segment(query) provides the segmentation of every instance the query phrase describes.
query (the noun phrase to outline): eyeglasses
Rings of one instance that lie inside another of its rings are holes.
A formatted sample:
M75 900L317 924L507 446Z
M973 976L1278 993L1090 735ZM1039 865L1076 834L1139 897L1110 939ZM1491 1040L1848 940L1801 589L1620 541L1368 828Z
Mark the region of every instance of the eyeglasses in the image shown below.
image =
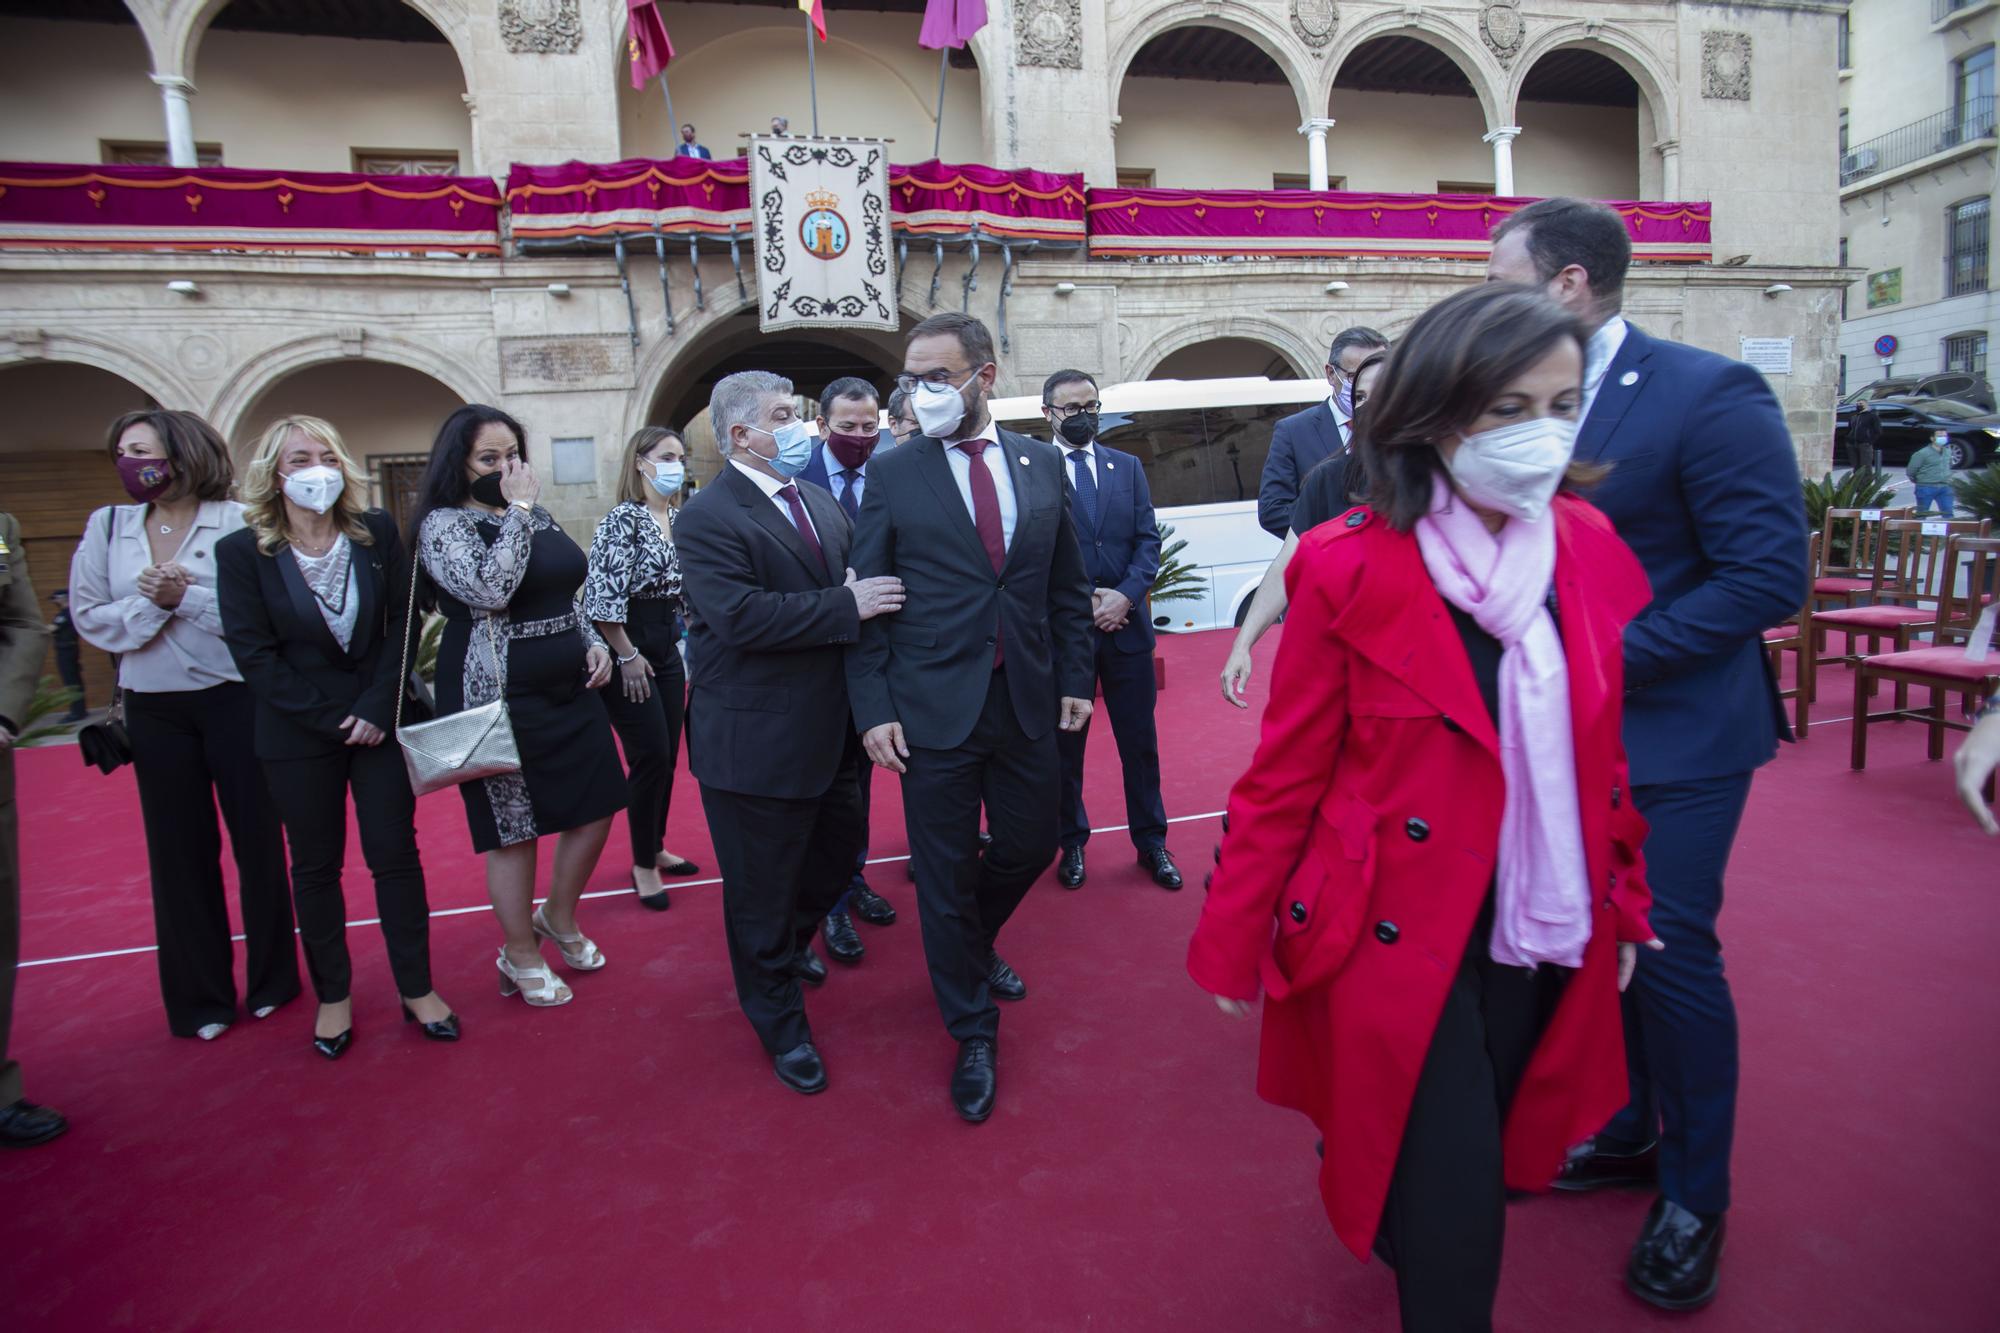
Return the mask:
M945 387L956 390L962 389L967 382L985 368L983 364L968 371L957 371L940 368L927 372L920 376L906 373L898 375L895 380L896 387L907 394L915 394L921 386Z
M1056 420L1063 420L1081 413L1098 414L1101 409L1101 402L1094 400L1083 404L1063 405L1045 403L1044 406Z

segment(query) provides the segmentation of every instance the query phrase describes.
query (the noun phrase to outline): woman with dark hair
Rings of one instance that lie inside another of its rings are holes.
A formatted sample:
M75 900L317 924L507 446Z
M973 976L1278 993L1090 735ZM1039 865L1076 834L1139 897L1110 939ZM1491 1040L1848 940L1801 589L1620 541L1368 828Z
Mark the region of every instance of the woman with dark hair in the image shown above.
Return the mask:
M642 906L663 911L671 905L660 876L690 877L701 872L697 864L663 850L685 704L685 675L680 650L682 623L681 572L672 537L673 501L685 482L686 443L677 431L649 425L636 432L626 444L619 471L618 502L600 522L590 548L583 610L613 651L617 677L602 697L624 751L629 783L627 810L635 890Z
M171 1033L213 1041L237 1016L231 933L221 867L220 807L235 861L246 942L245 999L255 1017L266 1017L301 992L282 830L244 722L254 703L223 639L217 592L216 545L244 525L241 506L230 498L233 470L227 446L208 423L192 413L152 409L122 415L108 430L107 451L135 504L103 508L92 515L72 561L69 582L73 618L80 638L118 657L119 687L141 805L158 946L157 963Z
M1621 734L1623 628L1651 596L1638 562L1598 511L1560 488L1571 471L1585 339L1574 319L1529 288L1488 285L1458 293L1422 315L1392 354L1360 442L1371 502L1305 536L1288 573L1290 608L1258 751L1230 796L1227 829L1188 961L1192 977L1234 1016L1267 991L1258 1085L1261 1096L1309 1115L1324 1136L1320 1195L1338 1237L1359 1257L1373 1249L1394 1266L1405 1330L1489 1329L1503 1242L1505 1189L1547 1189L1569 1145L1589 1135L1627 1100L1619 995L1651 930L1641 851L1645 825L1632 806Z
M573 602L588 572L584 553L537 503L541 483L527 462L524 431L511 416L487 405L469 405L456 410L439 429L412 519L412 543L445 624L436 669L436 707L440 717L504 697L521 760L522 771L461 784L474 848L486 856L486 884L506 941L498 957L501 992L537 1006L564 1005L574 994L547 968L538 938L554 941L570 969L601 969L606 958L576 926L576 905L606 839L612 814L626 804L626 787L603 706L593 694L612 674L609 652ZM533 908L538 838L560 832L546 905Z

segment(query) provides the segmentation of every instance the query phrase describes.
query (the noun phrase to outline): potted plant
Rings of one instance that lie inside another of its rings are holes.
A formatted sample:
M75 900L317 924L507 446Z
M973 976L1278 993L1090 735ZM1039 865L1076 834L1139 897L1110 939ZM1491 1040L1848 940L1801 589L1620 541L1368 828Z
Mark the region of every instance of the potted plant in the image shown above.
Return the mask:
M1162 545L1159 567L1152 584L1143 613L1149 615L1155 603L1197 599L1203 592L1202 579L1193 566L1180 557L1187 545L1186 539L1177 539L1171 526L1160 522L1158 531ZM1165 662L1155 650L1154 666L1157 688L1165 689Z

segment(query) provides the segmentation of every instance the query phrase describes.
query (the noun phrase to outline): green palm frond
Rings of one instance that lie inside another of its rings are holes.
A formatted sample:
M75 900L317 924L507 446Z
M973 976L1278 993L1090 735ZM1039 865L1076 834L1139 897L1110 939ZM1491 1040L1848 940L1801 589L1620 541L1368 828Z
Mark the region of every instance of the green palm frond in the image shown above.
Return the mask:
M1986 519L2000 525L2000 461L1984 468L1953 479L1952 484L1958 516L1976 519Z
M1151 602L1158 603L1199 598L1203 592L1202 580L1194 567L1178 557L1187 545L1187 540L1173 538L1174 528L1161 522L1157 528L1162 544L1160 564L1151 589Z
M23 745L65 734L69 728L60 718L79 697L79 691L61 684L51 677L42 676L25 717L18 720L21 730L15 744Z

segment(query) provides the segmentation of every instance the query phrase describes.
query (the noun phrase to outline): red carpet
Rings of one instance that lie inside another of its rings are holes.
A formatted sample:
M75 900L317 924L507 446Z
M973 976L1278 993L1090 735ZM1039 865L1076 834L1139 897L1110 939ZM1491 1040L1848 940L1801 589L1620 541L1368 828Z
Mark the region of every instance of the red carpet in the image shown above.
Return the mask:
M495 994L495 933L456 795L437 794L419 812L434 909L481 908L434 922L436 982L466 1020L460 1047L430 1046L400 1023L377 932L355 929L356 1047L337 1065L309 1053L310 999L207 1045L167 1037L150 952L25 968L13 1034L31 1095L66 1110L75 1127L56 1145L0 1158L0 1329L643 1329L1393 1329L1393 1280L1337 1250L1314 1193L1311 1126L1253 1097L1254 1027L1222 1019L1181 968L1200 890L1168 896L1140 877L1122 832L1097 835L1085 889L1036 888L1003 944L1032 990L1003 1017L1000 1109L980 1128L958 1123L944 1096L952 1055L925 982L912 893L897 864L873 874L904 919L863 933L869 956L808 1000L833 1087L805 1100L778 1085L732 997L713 885L682 889L664 916L615 897L586 903L582 920L612 961L566 1008L537 1012ZM1877 728L1868 772L1847 771L1846 723L1831 721L1760 776L1733 868L1725 935L1743 1026L1745 1075L1723 1296L1686 1325L1709 1330L1950 1330L1994 1327L2000 1151L1996 1145L2000 845L1978 835L1912 726ZM129 772L100 779L66 747L21 755L26 959L48 959L151 944L142 838ZM1648 1200L1632 1195L1526 1201L1513 1208L1498 1326L1544 1333L1672 1325L1622 1292L1617 1274ZM1213 687L1227 637L1171 639L1160 716L1170 815L1216 812L1254 742L1256 716L1225 707ZM1091 810L1099 827L1123 821L1111 735L1101 726L1091 740ZM669 846L712 867L695 792L682 774ZM1196 884L1218 830L1208 817L1175 825L1170 842ZM894 781L876 784L875 856L906 850ZM358 849L350 853L349 917L374 915ZM591 887L619 888L621 829ZM1835 669L1818 708L1832 720L1849 694Z

